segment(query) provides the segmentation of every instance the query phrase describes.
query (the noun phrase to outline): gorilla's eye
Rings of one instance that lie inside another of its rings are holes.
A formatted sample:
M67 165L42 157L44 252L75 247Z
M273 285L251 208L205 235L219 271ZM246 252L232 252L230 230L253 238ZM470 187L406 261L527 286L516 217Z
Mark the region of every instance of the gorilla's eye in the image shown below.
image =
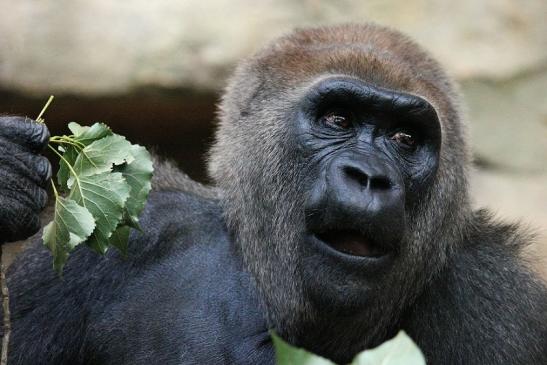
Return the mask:
M414 149L416 145L416 141L414 137L410 134L406 132L402 131L398 131L391 136L391 139L397 143L399 145L407 149Z
M335 127L345 129L349 129L352 125L352 119L350 114L343 111L338 110L334 111L330 111L325 114L320 118L320 122L324 125L330 127Z

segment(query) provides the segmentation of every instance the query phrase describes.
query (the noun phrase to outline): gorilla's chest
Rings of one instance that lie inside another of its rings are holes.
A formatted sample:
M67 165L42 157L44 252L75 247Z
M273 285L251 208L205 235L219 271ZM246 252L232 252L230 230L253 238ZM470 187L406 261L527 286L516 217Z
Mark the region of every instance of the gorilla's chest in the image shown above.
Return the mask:
M239 270L234 258L228 254L226 244L220 243L213 245L194 245L177 255L173 255L135 279L133 284L128 285L120 299L105 311L92 330L93 346L99 352L90 356L98 358L105 364L147 364L151 363L174 364L273 364L273 352L267 328L254 293L248 274Z

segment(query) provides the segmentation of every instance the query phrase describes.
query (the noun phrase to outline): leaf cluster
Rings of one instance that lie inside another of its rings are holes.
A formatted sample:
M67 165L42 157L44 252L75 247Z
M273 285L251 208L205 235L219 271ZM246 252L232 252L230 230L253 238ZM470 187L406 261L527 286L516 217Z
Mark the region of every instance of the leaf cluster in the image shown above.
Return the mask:
M373 349L364 351L358 354L349 365L426 365L424 356L418 347L404 331L400 331L397 336L390 340ZM276 355L276 365L335 365L332 361L298 348L292 346L284 341L276 335L272 333L272 337Z
M109 127L102 123L97 123L89 127L70 122L68 128L74 134L66 136L57 136L50 139L50 148L60 159L60 166L57 176L58 190L53 183L55 198L55 208L54 219L43 229L43 243L52 252L54 259L53 266L60 274L69 254L77 245L84 243L100 254L104 254L111 245L126 254L130 228L140 229L138 217L144 206L151 187L151 179L153 171L151 156L144 147L132 144L122 136L113 133ZM55 149L52 144L59 145Z

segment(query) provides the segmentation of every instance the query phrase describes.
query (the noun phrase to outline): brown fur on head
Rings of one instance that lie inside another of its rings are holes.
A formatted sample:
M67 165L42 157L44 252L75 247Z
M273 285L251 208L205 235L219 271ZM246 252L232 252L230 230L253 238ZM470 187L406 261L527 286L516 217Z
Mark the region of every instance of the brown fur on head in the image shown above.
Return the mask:
M337 351L353 351L347 347L336 349L341 344L353 343L356 349L361 349L382 337L394 324L402 310L443 265L453 246L461 240L463 224L469 212L466 177L469 158L456 91L453 84L438 64L421 47L399 32L380 26L370 24L301 29L276 40L239 66L227 88L220 107L220 119L215 143L211 150L209 171L222 194L228 224L237 239L247 265L261 291L271 324L288 339L300 343L303 329L332 332L330 343L313 344L335 359ZM442 137L439 167L429 194L423 198L415 211L407 212L409 225L402 246L402 258L394 272L389 273L382 284L385 288L360 315L363 321L355 320L355 315L347 316L349 322L344 322L344 305L339 306L341 313L326 313L309 301L306 291L306 279L299 270L301 259L299 252L304 227L302 182L306 179L306 163L293 148L294 137L291 131L291 120L295 107L306 91L319 80L331 75L347 75L380 87L408 92L428 100L435 108L441 124ZM332 323L322 321L328 314ZM355 336L363 340L355 344Z

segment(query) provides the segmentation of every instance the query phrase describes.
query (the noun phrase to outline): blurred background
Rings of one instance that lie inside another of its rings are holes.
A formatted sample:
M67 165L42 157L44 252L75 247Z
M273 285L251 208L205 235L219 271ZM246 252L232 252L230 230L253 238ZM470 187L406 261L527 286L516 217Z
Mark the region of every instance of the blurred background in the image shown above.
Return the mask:
M218 97L237 61L251 54L269 40L296 27L321 25L351 21L356 22L373 21L395 27L409 34L434 54L460 84L468 110L475 165L471 183L475 206L489 206L501 218L525 221L539 233L536 255L547 258L547 1L543 0L333 0L329 1L257 0L166 0L160 1L138 0L113 1L103 0L0 0L0 86L0 112L21 114L36 118L50 93L57 97L46 114L46 122L54 134L65 133L66 122L73 121L87 123L103 121L134 142L156 147L160 153L174 158L196 180L207 181L204 165L204 153L211 143ZM547 263L538 267L547 275Z

